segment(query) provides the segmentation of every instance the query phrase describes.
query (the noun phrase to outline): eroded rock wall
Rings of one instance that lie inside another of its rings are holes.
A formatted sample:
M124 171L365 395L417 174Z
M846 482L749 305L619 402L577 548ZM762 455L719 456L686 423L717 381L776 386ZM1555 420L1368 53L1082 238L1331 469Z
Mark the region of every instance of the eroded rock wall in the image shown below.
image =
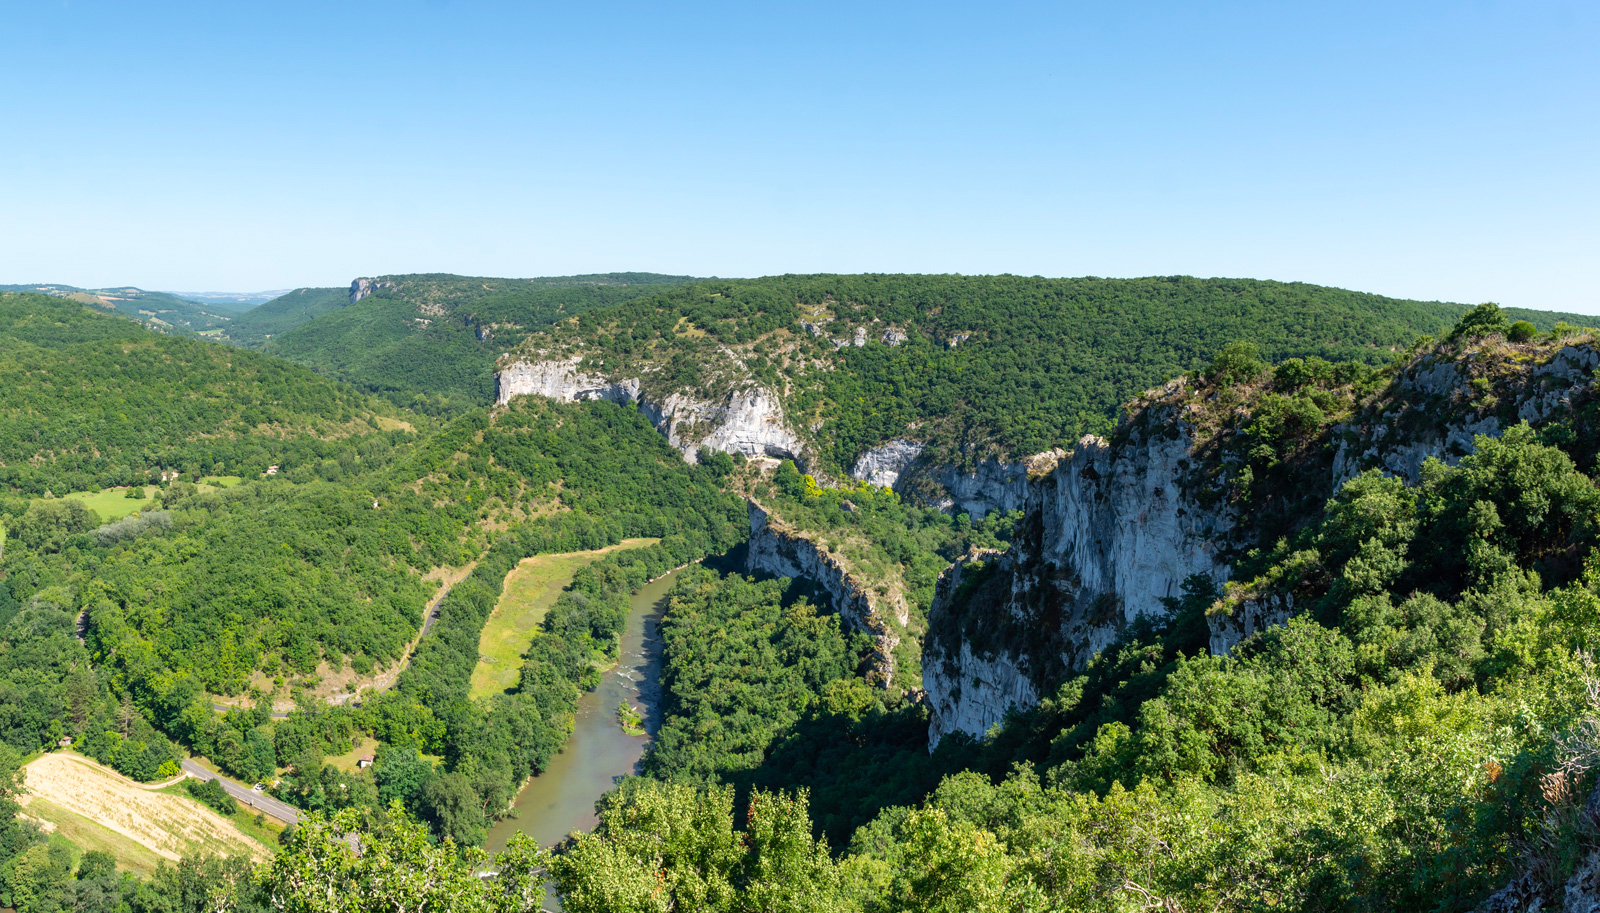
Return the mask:
M899 640L894 627L886 622L872 602L868 590L850 576L840 564L811 541L776 524L768 512L754 502L748 502L750 529L747 557L747 573L765 572L780 577L802 578L812 582L827 594L835 611L849 625L872 634L877 644L873 676L887 688L895 683L893 651Z
M639 378L612 378L579 370L580 358L518 361L496 373L497 400L501 405L520 395L537 395L565 402L602 399L621 404L636 403L653 425L692 463L700 447L753 457L804 458L804 443L788 426L780 403L764 388L749 385L718 400L704 400L675 392L659 398L650 395Z
M1184 580L1197 573L1221 582L1228 574L1219 543L1233 522L1225 510L1201 508L1185 495L1179 482L1191 453L1189 431L1180 424L1158 429L1156 436L1131 432L1118 448L1096 436L1084 436L1070 454L1057 454L1053 469L1030 482L1025 474L1021 485L1026 518L1013 547L1003 554L971 556L942 576L930 614L930 633L923 652L924 686L932 713L930 748L951 731L980 736L1012 707L1031 707L1042 684L1082 665L1098 651L1115 641L1135 617L1168 612L1164 599L1180 597Z
M1197 573L1223 584L1230 573L1227 555L1237 522L1225 499L1210 497L1205 506L1185 487L1200 456L1184 404L1184 381L1177 381L1143 399L1138 422L1124 421L1113 443L1087 436L1047 474L996 465L945 483L953 492L1000 509L1024 508L1025 518L1013 547L1003 554L971 556L945 573L936 592L923 658L924 684L932 711L930 747L952 731L980 736L1012 707L1027 708L1038 701L1038 692L1115 641L1135 617L1168 612L1165 600L1180 596L1185 579ZM1593 342L1541 349L1492 343L1418 357L1350 421L1324 430L1333 456L1308 483L1332 497L1348 479L1373 468L1415 483L1429 457L1454 464L1476 448L1477 435L1497 436L1517 420L1538 424L1591 400L1600 353ZM1267 593L1238 601L1229 612L1207 613L1211 652L1224 655L1247 636L1287 620L1297 610L1290 596Z

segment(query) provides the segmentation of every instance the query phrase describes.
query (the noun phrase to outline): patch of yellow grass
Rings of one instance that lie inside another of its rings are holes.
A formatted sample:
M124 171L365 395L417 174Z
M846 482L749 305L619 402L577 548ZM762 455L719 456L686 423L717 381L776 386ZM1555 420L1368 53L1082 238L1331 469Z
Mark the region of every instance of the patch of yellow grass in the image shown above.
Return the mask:
M26 796L24 816L38 822L46 833L66 839L82 852L101 851L111 854L116 860L118 869L149 877L166 858L137 842L43 798Z
M380 430L385 431L402 430L410 433L414 433L415 429L409 422L381 415L375 417Z
M160 857L176 862L185 852L203 851L226 856L243 855L260 862L270 857L268 850L214 811L195 800L147 788L87 758L69 751L43 755L24 767L28 807L43 800L42 809L67 812L141 846Z
M580 569L612 551L654 545L658 538L626 539L618 545L596 550L535 556L524 560L507 575L502 595L485 626L480 638L479 661L472 674L470 695L474 698L484 698L516 687L520 675L521 659L545 613Z

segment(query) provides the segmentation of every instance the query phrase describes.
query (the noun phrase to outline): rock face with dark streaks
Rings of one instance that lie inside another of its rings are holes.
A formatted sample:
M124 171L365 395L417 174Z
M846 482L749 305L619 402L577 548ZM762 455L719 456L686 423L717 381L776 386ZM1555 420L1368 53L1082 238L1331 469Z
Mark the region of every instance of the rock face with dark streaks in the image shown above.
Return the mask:
M933 714L930 746L952 731L981 736L1012 707L1030 708L1043 692L1116 640L1136 617L1165 614L1191 574L1221 585L1230 577L1230 549L1249 538L1226 499L1200 496L1195 468L1206 456L1194 420L1211 395L1180 379L1144 396L1132 406L1111 441L1086 435L1070 453L1055 455L1053 468L1042 472L1050 454L1019 464L980 464L978 471L940 479L963 510L1023 508L1026 517L1007 552L969 556L942 575L931 610L923 658L924 685ZM1414 356L1379 394L1362 403L1354 418L1322 429L1317 448L1329 456L1300 481L1322 497L1333 497L1346 481L1372 468L1416 483L1429 457L1453 464L1475 450L1477 435L1497 436L1518 420L1536 424L1591 400L1600 354L1594 344L1510 347L1489 343ZM1287 620L1297 609L1289 593L1252 593L1217 605L1207 616L1210 651L1224 655L1247 636ZM1238 470L1224 461L1223 475Z
M797 434L789 428L779 401L760 385L749 384L718 399L701 399L676 392L657 398L648 394L639 378L612 378L579 370L580 358L562 360L518 361L507 366L496 374L497 400L501 405L518 395L537 395L565 402L602 399L622 404L636 404L661 433L692 462L701 447L754 457L803 458L805 446Z
M1180 597L1184 580L1197 573L1221 581L1228 572L1218 541L1233 523L1225 509L1201 509L1177 484L1192 443L1181 424L1174 435L1129 433L1118 447L1097 436L1085 436L1072 451L1035 457L1033 479L1025 471L1020 484L1026 519L1009 551L969 556L942 576L935 596L923 658L924 686L931 709L930 746L956 730L980 737L1013 706L1025 708L1037 703L1039 690L1117 639L1135 617L1167 613L1166 599Z

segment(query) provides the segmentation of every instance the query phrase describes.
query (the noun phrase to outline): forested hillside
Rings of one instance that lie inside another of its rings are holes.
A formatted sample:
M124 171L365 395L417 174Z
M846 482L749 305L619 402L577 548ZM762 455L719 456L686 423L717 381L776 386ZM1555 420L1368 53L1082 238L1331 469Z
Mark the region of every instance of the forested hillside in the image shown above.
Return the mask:
M629 592L665 571L735 545L745 535L744 510L708 468L687 465L637 413L608 403L569 405L529 402L492 414L476 409L437 429L342 385L270 356L161 336L59 299L13 295L2 299L16 382L10 389L13 494L0 499L0 740L23 756L71 739L80 750L138 780L169 776L185 749L250 782L286 773L279 793L305 809L356 807L378 814L396 798L442 833L476 844L524 779L545 766L569 733L578 696L615 652ZM660 540L582 571L535 638L517 688L476 705L466 700L480 630L509 568L528 555L604 547L633 536ZM381 740L380 786L323 766L323 755L346 753L360 737ZM65 494L81 483L122 485L113 504L136 499L128 517L113 521ZM426 604L439 585L426 575L451 567L470 572L443 602L431 637L419 638ZM323 681L368 684L367 702L333 700ZM193 473L243 475L232 484L194 484ZM163 457L186 460L180 479L158 471ZM213 702L240 697L225 714ZM296 708L275 721L273 707Z
M657 403L674 391L711 399L753 382L779 393L789 425L813 444L831 474L847 471L863 450L899 436L933 443L960 461L992 452L1017 457L1073 441L1085 431L1108 431L1123 400L1171 376L1199 368L1225 343L1250 338L1270 360L1310 355L1382 365L1420 334L1446 330L1466 309L1463 305L1402 300L1298 283L1176 277L1123 280L990 276L820 275L708 282L679 286L613 309L592 312L526 340L520 358L583 356L583 370L615 378L638 377ZM1524 314L1543 330L1570 315Z
M33 496L143 483L165 468L195 475L260 475L270 464L313 460L333 442L404 425L393 407L283 361L214 344L157 335L125 319L95 313L77 302L35 295L0 294L0 383L6 391L0 402L0 491Z
M493 364L499 354L516 345L528 333L575 314L613 305L690 278L646 273L607 274L529 279L503 279L431 274L383 276L372 279L366 292L354 303L333 289L302 289L268 303L230 328L228 338L242 345L256 347L411 407L436 412L487 404L493 400Z
M428 417L266 354L165 336L57 297L0 295L0 828L0 899L26 913L93 908L155 913L176 892L194 909L378 910L396 889L452 909L533 910L548 879L568 910L1468 910L1508 882L1526 897L1553 898L1600 845L1586 810L1599 773L1600 675L1589 660L1600 628L1600 503L1594 336L1537 314L1548 330L1486 306L1471 310L1275 284L818 277L677 287L598 311L603 285L469 293L442 279L436 300L382 288L316 319L425 304L473 315L473 340L534 314L561 327L542 337L626 369L659 364L722 384L730 354L842 428L848 415L913 414L888 435L914 428L1006 452L1103 424L1105 389L1198 358L1200 370L1132 402L1112 441L1178 439L1158 418L1177 414L1199 443L1162 489L1233 518L1217 542L1233 583L1198 577L1079 666L1061 658L1026 669L1040 700L929 751L930 698L874 677L875 637L833 612L814 583L692 568L680 572L660 626L662 700L641 771L601 798L599 826L553 849L517 844L493 862L476 849L519 791L568 745L581 695L611 673L634 590L666 572L737 547L750 532L745 496L846 568L855 584L904 601L910 646L926 623L999 669L1006 639L1048 645L1055 579L998 575L1002 551L1036 547L1044 520L1036 513L952 514L867 485L828 487L793 466L705 452L692 464L635 407L523 397L494 409L447 397L448 421ZM191 858L142 882L23 819L11 770L62 740L131 778L157 781L193 753L247 783L258 780L308 815L263 870ZM539 618L511 688L483 698L470 691L484 626L519 560L649 537L658 543L612 553L579 571ZM1293 609L1214 655L1214 624L1265 604ZM994 373L1065 410L1007 425L1023 394L989 385ZM940 571L959 560L965 575L937 616L926 615ZM1445 454L1406 476L1375 445ZM946 391L943 412L912 383L873 382L872 364ZM1116 343L1120 365L1064 329L1078 323ZM1238 333L1202 353L1180 322L1211 322L1190 335ZM1352 467L1343 487L1321 489L1334 464ZM853 345L864 327L906 338ZM1143 334L1115 319L1119 310L1151 321ZM999 617L1008 598L1043 614ZM1463 444L1456 425L1493 430ZM372 750L368 769L337 760Z
M951 735L932 758L893 732L904 713L838 671L842 640L771 584L686 579L667 623L669 681L693 700L675 699L649 774L608 797L599 827L554 858L550 870L570 910L608 910L655 883L681 903L713 893L719 909L761 909L752 896L805 896L816 910L1204 909L1467 910L1509 883L1498 909L1551 909L1590 872L1600 845L1587 811L1600 769L1592 737L1600 723L1600 677L1590 656L1600 624L1600 491L1582 467L1595 466L1594 388L1562 367L1595 346L1595 337L1564 327L1547 336L1483 307L1466 316L1442 345L1428 341L1384 372L1295 358L1273 367L1234 346L1178 390L1213 449L1186 484L1219 485L1244 508L1243 543L1261 534L1269 547L1241 552L1226 592L1199 576L1160 618L1143 618L1081 670L1056 670L1038 706L1013 714L979 741ZM1482 436L1455 466L1429 460L1414 484L1375 469L1357 475L1324 504L1283 500L1332 459L1323 442L1353 416L1387 423L1390 435L1426 435L1435 423L1515 410L1531 394L1554 408L1495 437ZM1293 616L1214 656L1208 648L1208 616L1243 611L1250 602L1295 606ZM1466 370L1464 393L1407 400L1395 392L1398 379ZM652 837L665 832L698 852L653 856Z
M224 331L223 338L235 344L250 348L259 348L269 339L307 323L320 316L349 306L349 289L345 287L330 288L299 288L286 293L233 318Z
M226 305L202 303L164 292L147 291L132 287L83 289L67 285L43 283L27 285L0 285L0 292L13 292L41 294L64 298L131 318L159 332L183 336L215 336L222 332L238 312L238 308Z

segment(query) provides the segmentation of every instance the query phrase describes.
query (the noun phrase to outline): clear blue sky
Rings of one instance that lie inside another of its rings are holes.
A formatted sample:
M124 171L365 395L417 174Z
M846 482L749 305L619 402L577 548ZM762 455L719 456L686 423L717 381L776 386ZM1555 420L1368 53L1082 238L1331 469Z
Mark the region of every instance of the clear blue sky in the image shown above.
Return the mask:
M526 276L623 269L734 276L820 271L905 271L1123 276L1183 274L1304 280L1395 295L1600 312L1600 4L1594 3L736 3L98 3L57 0L0 6L0 280L198 290L345 284L356 275L420 271Z

